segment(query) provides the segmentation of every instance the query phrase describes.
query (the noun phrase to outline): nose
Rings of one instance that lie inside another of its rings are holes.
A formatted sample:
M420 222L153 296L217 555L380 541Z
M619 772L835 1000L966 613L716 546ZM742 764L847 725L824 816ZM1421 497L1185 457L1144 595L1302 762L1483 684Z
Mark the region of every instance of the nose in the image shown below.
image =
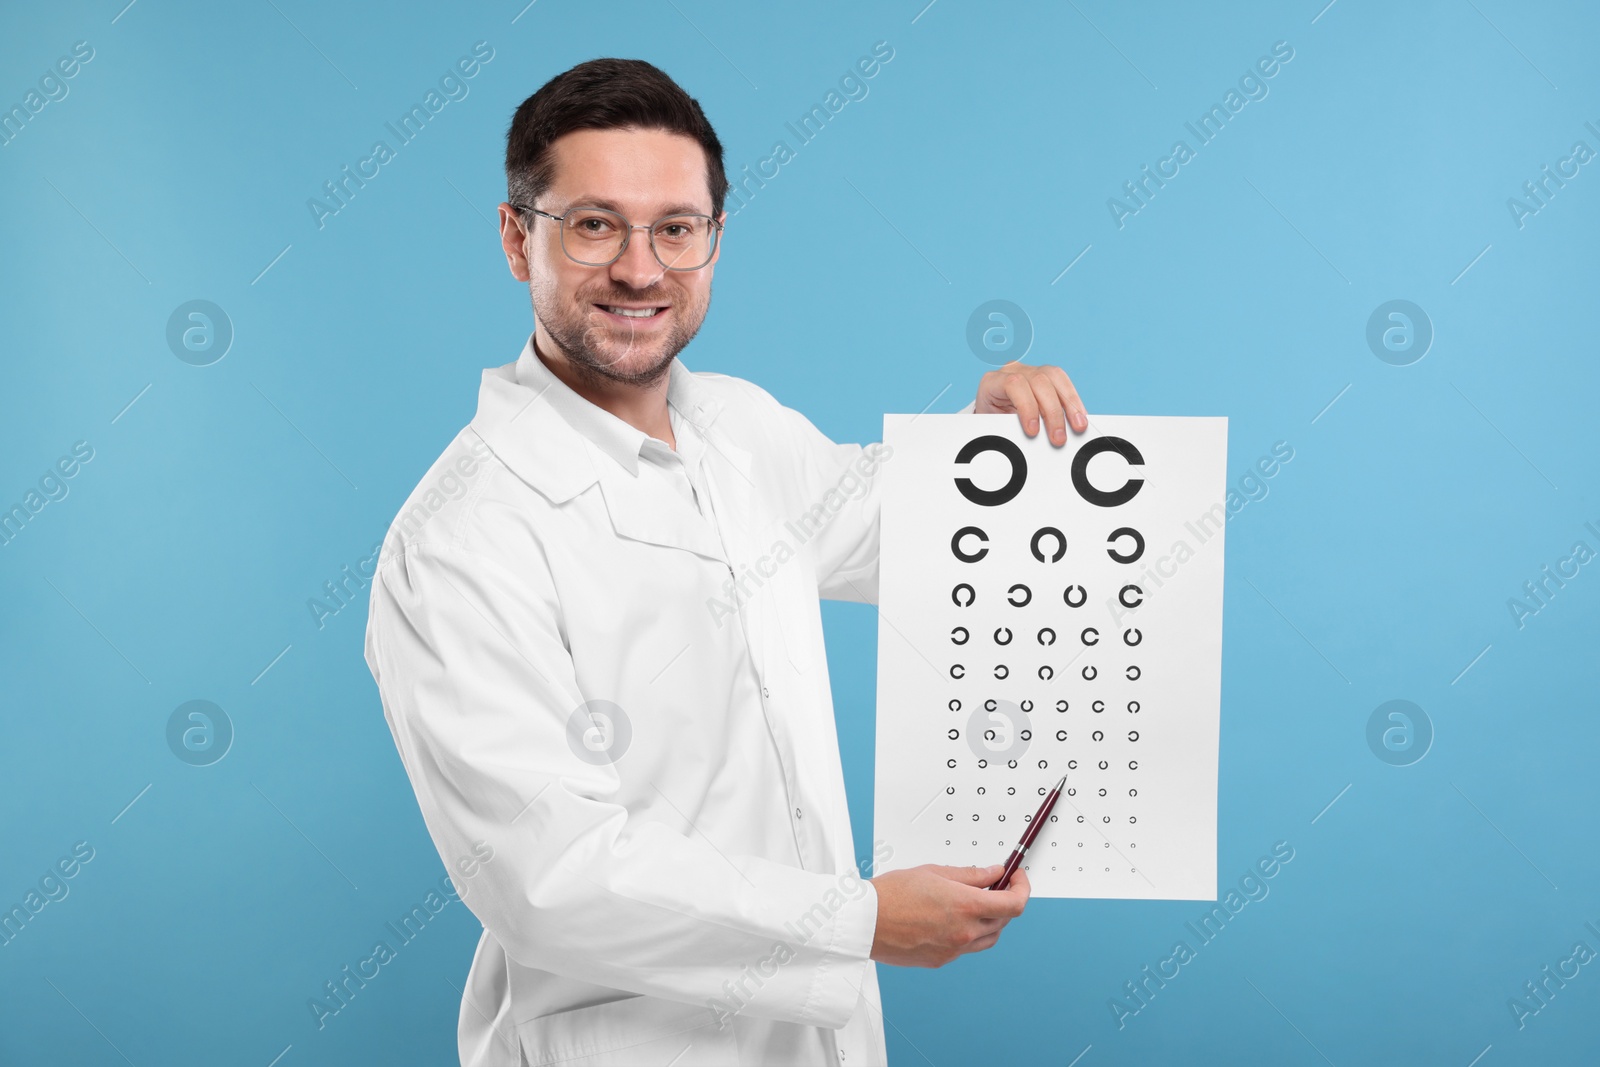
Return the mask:
M613 280L630 288L641 289L648 288L661 279L665 272L651 249L648 228L640 226L633 230L623 253L610 267L609 273Z

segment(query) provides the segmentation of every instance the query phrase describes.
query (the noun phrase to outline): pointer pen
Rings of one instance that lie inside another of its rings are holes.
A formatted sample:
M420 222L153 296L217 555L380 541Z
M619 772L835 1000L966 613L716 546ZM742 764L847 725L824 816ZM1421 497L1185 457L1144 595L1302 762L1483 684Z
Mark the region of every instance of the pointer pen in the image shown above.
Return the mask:
M1066 781L1064 774L1056 785L1046 797L1033 820L1025 830L1019 843L1010 855L999 880L988 888L992 890L1005 890L1054 806Z

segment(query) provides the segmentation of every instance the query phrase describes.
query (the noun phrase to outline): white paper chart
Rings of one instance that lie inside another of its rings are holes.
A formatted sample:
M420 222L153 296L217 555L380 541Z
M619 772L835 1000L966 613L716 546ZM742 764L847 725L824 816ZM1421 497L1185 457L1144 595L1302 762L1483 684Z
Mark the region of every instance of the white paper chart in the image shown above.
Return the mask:
M1025 860L1034 896L1216 900L1216 825L1226 474L1226 418L1101 416L1057 449L1042 430L1030 439L1014 414L886 415L881 558L874 838L894 848L889 866L993 864L1005 861L1048 791L1064 773L1067 786Z

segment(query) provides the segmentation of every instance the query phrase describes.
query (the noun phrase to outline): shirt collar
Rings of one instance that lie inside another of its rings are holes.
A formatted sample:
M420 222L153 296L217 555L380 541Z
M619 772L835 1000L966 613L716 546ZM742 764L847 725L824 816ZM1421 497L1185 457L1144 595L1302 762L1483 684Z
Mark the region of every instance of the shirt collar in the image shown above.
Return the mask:
M637 475L640 452L647 442L655 439L603 408L584 398L551 371L535 351L533 337L531 333L515 365L515 378L518 384L533 390L571 427L611 457L631 475ZM679 418L698 427L710 405L698 393L698 383L678 358L674 357L669 372L666 402L676 410Z

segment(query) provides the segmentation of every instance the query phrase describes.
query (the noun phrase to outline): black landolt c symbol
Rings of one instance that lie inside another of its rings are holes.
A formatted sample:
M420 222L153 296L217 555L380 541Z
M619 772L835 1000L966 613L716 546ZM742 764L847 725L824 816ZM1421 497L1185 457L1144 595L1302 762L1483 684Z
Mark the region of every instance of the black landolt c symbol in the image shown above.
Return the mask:
M1016 497L1025 483L1027 472L1026 460L1019 446L1008 438L996 435L984 435L971 440L960 449L955 459L956 464L968 464L982 452L999 452L1010 462L1012 470L1010 479L999 489L987 490L979 488L969 478L959 477L955 479L956 487L967 500L978 505L991 507L1005 504Z

